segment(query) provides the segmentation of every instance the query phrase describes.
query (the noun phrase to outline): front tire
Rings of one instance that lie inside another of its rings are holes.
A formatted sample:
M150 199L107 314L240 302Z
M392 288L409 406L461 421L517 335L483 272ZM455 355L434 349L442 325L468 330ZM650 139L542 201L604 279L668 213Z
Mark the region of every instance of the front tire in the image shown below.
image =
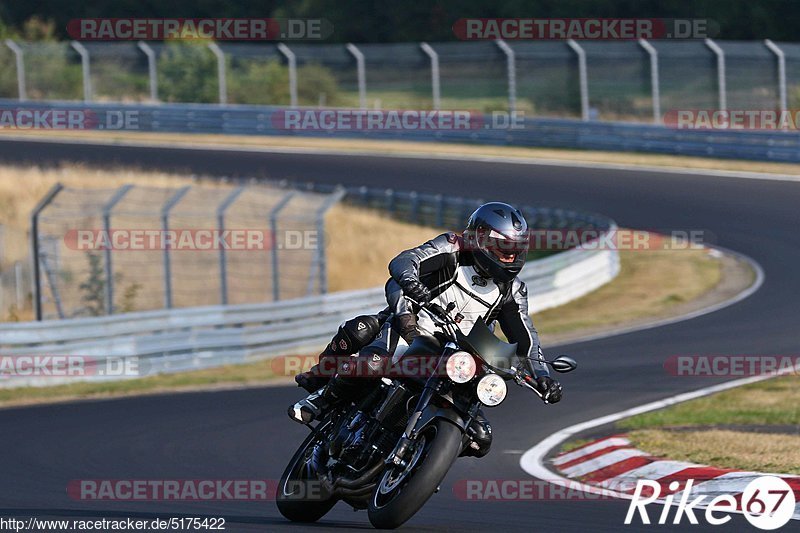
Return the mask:
M374 527L384 529L393 529L399 527L414 515L427 501L434 494L460 452L462 439L461 429L449 422L439 419L423 430L418 438L418 447L411 451L408 466L401 470L397 467L386 469L373 493L368 506L368 518Z
M290 461L281 477L277 490L276 501L279 512L290 521L308 523L315 522L324 516L336 503L337 499L321 493L317 477L310 463L310 458L314 447L321 438L323 433L318 430L310 434L300 446ZM304 486L307 494L301 493Z

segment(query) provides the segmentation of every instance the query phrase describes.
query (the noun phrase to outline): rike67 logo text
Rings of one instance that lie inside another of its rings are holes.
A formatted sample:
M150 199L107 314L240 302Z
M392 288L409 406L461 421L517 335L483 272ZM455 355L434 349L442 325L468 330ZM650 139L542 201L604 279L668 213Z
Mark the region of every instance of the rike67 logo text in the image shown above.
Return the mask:
M785 480L774 476L761 476L750 482L741 494L720 494L719 490L711 490L716 496L709 500L710 496L706 494L699 495L690 501L694 480L688 480L683 490L676 493L680 486L678 481L671 482L668 487L670 494L660 501L663 505L656 523L661 525L669 523L676 525L681 524L684 518L691 524L698 524L699 508L704 508L703 517L708 524L721 525L731 521L731 514L739 509L750 524L762 530L775 530L787 524L794 514L796 501L793 489ZM661 493L661 484L648 480L638 480L624 523L630 526L637 512L642 524L651 524L647 506L659 500ZM668 522L670 513L673 508L673 499L678 501L672 519ZM740 496L741 508L737 503Z

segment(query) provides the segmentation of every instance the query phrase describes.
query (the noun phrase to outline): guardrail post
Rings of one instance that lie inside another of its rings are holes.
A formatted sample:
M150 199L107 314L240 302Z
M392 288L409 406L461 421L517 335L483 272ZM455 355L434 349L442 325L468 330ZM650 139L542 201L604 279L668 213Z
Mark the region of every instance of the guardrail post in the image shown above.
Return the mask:
M419 196L416 191L412 191L409 193L410 203L410 221L413 223L419 223L418 219L419 215Z
M90 56L88 50L82 44L77 41L71 41L70 45L81 56L84 101L89 103L92 99L92 91L90 71Z
M639 44L649 55L650 65L652 100L654 123L658 124L662 123L660 95L660 82L659 77L658 54L656 49L648 42L644 39L639 39Z
M572 50L576 52L578 60L581 109L582 121L589 121L589 105L588 82L588 73L586 61L586 54L583 48L573 39L569 39L567 43Z
M113 314L114 310L113 306L114 298L114 285L112 261L112 251L110 246L104 250L105 262L105 276L106 280L105 295L105 306L107 315ZM122 185L114 194L103 208L103 228L110 242L112 242L111 238L110 215L113 209L133 187L133 185Z
M161 212L161 219L164 244L163 257L164 276L165 308L169 309L173 308L172 288L170 254L169 255L170 247L166 241L166 236L169 229L169 214L171 210L185 195L190 190L191 186L184 186L176 191L176 192L163 206Z
M297 78L296 57L289 47L283 43L279 43L277 46L279 51L286 57L288 63L289 77L290 107L295 109L298 105L297 86Z
M225 212L246 188L241 185L228 195L218 207L217 212L217 222L218 230L222 235L225 230ZM220 250L219 261L220 269L221 305L228 305L227 267L225 246L220 246Z
M346 195L346 191L342 188L337 188L323 203L318 210L316 214L317 248L316 261L318 272L320 293L323 294L327 293L327 266L325 256L325 214ZM311 293L310 289L313 288L313 278L309 278L309 290L306 292Z
M18 87L18 100L23 101L27 100L24 60L24 53L21 47L16 42L11 39L6 39L5 42L6 46L14 53L16 66Z
M769 50L775 54L778 66L778 86L780 110L785 113L788 109L787 100L787 88L785 55L782 49L777 46L774 42L769 39L765 39L765 44Z
M440 194L435 195L436 201L436 212L435 219L437 227L442 228L444 225L444 195Z
M31 243L32 271L32 291L36 320L41 321L43 317L41 286L41 275L39 242L39 215L55 198L64 188L62 184L56 183L48 192L37 204L34 208L31 214Z
M395 208L395 191L392 189L386 189L385 193L386 197L386 210L390 215L394 214Z
M428 43L424 42L419 45L425 54L426 53L430 59L431 69L431 81L432 89L433 109L439 111L441 102L440 91L440 72L438 55L432 47Z
M148 62L148 72L150 96L151 100L158 101L157 69L155 52L145 41L139 41L137 44L138 48L146 55Z
M227 87L225 54L216 43L213 42L208 44L208 47L215 56L217 61L218 81L219 103L223 105L227 104Z
M277 235L277 218L280 212L296 194L296 191L291 191L286 194L272 209L268 215L271 234L271 239L272 283L273 300L277 302L280 298L280 292L279 263Z
M515 58L514 51L502 40L497 40L496 43L502 52L503 51L506 57L507 67L508 94L509 108L509 113L514 113L516 109L516 81Z
M347 50L353 55L356 60L357 66L357 73L359 96L360 109L367 109L366 88L365 65L365 58L363 53L352 43L348 43L346 46Z
M706 38L705 41L706 46L716 55L717 63L717 79L719 95L718 100L719 109L723 110L727 109L726 82L726 77L725 58L724 51L711 39Z

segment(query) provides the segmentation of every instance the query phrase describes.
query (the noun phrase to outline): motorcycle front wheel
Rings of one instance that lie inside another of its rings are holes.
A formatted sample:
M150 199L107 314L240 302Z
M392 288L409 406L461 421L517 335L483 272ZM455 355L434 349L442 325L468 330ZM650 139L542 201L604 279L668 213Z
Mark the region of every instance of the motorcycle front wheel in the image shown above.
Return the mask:
M300 446L290 461L281 477L277 490L276 503L280 513L289 520L296 522L315 522L324 516L335 504L337 500L323 493L312 465L311 456L315 447L321 438L322 433L318 431L313 431Z
M399 527L414 515L435 492L446 475L461 449L462 433L458 427L440 418L423 430L417 438L414 446L407 453L408 459L405 466L390 467L386 469L374 491L368 505L368 517L374 528L391 529Z

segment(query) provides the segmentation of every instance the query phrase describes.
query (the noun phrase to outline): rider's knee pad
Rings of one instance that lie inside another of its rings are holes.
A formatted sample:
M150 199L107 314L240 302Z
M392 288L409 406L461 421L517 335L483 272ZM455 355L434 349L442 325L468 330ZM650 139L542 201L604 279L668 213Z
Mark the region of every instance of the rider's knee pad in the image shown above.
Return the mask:
M492 441L492 431L491 426L486 418L479 412L478 416L473 420L468 428L468 433L472 441L464 451L462 455L476 457L480 458L489 453Z
M349 320L343 323L335 334L326 350L327 353L335 355L347 355L354 354L373 340L380 331L382 324L378 317L373 315L362 315Z

